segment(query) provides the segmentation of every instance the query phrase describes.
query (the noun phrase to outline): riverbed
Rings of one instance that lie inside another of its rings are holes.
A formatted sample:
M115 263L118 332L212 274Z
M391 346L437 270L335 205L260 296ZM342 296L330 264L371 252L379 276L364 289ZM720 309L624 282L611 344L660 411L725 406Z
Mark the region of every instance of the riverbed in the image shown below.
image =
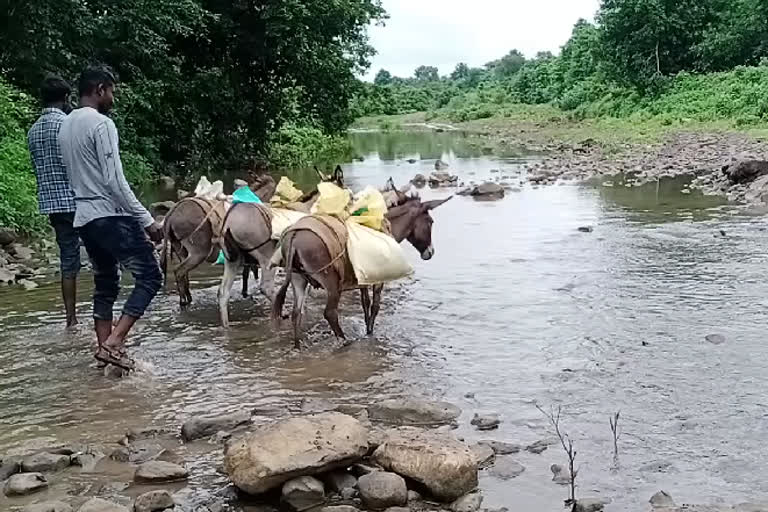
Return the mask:
M268 322L268 306L264 298L233 299L231 331L220 329L215 299L220 267L200 268L193 276L193 308L181 313L176 294L162 293L130 339L141 370L126 379L106 379L92 361L90 324L66 333L57 283L47 283L31 292L0 288L0 454L36 438L102 443L116 441L127 429L152 425L176 429L190 415L256 409L274 417L298 410L302 398L323 398L342 403L368 404L390 397L413 396L451 401L464 410L457 434L469 440L494 439L525 444L551 435L546 419L536 407L562 406L562 425L577 449L579 496L611 498L607 511L646 510L649 497L664 488L680 503L735 503L760 500L768 494L768 481L762 476L768 449L762 441L766 425L766 315L768 240L764 217L746 214L721 199L701 195L679 177L627 188L621 177L584 183L537 187L525 182L525 168L540 157L518 149L492 154L460 133L352 134L362 160L343 165L349 187L382 186L390 175L399 186L418 173L428 174L440 158L462 182L507 181L513 187L503 200L488 202L457 196L433 212L435 257L426 262L404 241L415 277L387 288L375 336L366 338L357 294L350 294L342 304L342 325L354 342L345 348L332 337L323 319L319 292L308 302L305 349L294 352L288 331L273 333ZM555 445L540 455L526 453L516 458L527 468L519 478L503 483L481 474L486 506L535 511L561 510L568 490L552 482L549 465L567 461ZM181 452L192 473L188 493L227 484L215 469L222 448L204 443ZM503 421L497 432L478 433L468 423L475 412L499 413ZM613 467L613 441L608 418L620 410L619 467ZM83 272L79 309L83 321L87 319L90 274ZM447 198L455 189L421 189L423 199ZM720 334L726 342L716 345L704 340L710 334Z

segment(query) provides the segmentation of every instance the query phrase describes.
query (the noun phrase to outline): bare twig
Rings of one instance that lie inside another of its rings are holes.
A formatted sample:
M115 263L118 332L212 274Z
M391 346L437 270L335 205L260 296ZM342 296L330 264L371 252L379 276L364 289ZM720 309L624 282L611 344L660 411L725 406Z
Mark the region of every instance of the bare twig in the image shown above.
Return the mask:
M560 425L562 409L561 405L556 408L552 407L549 412L545 411L541 406L536 405L537 409L547 418L554 429L555 433L559 440L562 447L568 458L570 475L570 485L569 489L570 493L569 499L565 501L566 506L571 507L572 512L575 512L577 503L576 496L576 479L578 472L575 466L575 462L577 453L574 448L573 443L568 434L562 431Z
M614 416L609 417L609 422L610 426L613 436L613 444L614 448L612 469L617 470L619 467L618 441L621 436L621 432L619 429L618 425L620 417L620 410L613 415Z

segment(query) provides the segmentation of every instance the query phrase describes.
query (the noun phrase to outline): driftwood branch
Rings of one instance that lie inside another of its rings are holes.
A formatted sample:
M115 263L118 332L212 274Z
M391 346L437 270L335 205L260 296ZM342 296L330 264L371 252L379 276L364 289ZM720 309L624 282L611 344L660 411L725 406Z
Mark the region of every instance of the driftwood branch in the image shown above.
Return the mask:
M548 419L568 459L570 476L569 497L565 502L566 506L570 507L572 512L575 512L577 503L576 496L576 479L578 472L575 466L575 462L577 454L572 441L566 432L561 431L561 422L562 407L558 406L557 408L551 407L550 411L545 411L541 406L536 405L537 409Z

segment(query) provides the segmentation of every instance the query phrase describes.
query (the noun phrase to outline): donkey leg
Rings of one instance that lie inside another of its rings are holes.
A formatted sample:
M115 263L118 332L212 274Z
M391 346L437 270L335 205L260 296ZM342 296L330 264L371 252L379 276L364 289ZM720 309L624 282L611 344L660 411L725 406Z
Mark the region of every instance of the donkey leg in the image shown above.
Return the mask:
M369 291L368 287L361 287L360 290L362 308L363 308L364 315L367 332L370 334L371 305L371 300Z
M241 260L233 261L226 260L225 265L224 273L218 292L218 298L221 322L224 329L229 328L229 324L228 305L232 288L240 266L241 264Z
M383 289L383 285L375 285L373 288L373 303L371 309L371 318L370 323L368 326L367 334L372 336L374 329L374 325L380 309L381 296Z
M181 298L181 305L183 309L192 302L189 280L189 273L200 265L206 259L208 252L201 252L198 247L192 246L185 246L187 256L176 269L177 285Z
M296 349L300 349L300 344L301 326L303 315L304 304L307 296L307 289L309 284L305 277L297 273L293 273L290 278L293 291L293 309L291 314L294 333L294 345Z
M324 312L324 316L337 338L345 339L345 336L340 326L338 311L341 295L341 290L340 281L335 272L330 272L323 275L322 283L327 293L327 298L326 307Z
M247 299L248 295L248 283L250 271L250 265L246 263L243 267L242 282L242 297Z

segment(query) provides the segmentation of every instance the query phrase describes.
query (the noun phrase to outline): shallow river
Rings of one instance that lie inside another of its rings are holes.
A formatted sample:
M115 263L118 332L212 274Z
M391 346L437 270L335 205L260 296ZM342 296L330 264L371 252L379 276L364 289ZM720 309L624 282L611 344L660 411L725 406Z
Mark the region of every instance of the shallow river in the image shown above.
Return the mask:
M219 328L215 303L218 268L199 269L193 279L194 307L181 314L175 294L160 295L132 338L142 371L124 380L108 380L92 365L90 326L65 334L56 282L29 293L0 289L0 453L32 438L49 437L64 441L114 442L128 428L155 425L176 427L190 415L256 408L276 413L293 411L304 397L317 397L360 404L406 395L449 400L464 410L458 435L526 443L550 436L547 423L534 404L563 406L562 424L578 449L580 495L612 497L609 511L646 510L648 497L664 488L679 502L734 503L768 497L765 475L768 382L766 332L768 237L763 217L744 215L715 199L682 193L680 180L629 188L616 183L535 188L527 185L494 203L456 197L433 212L435 257L425 263L408 244L404 249L417 270L413 279L388 288L375 337L366 339L357 294L346 297L341 324L356 342L343 350L330 336L322 318L318 292L309 303L307 348L294 352L287 331L275 335L268 326L266 301L236 298L232 306L234 325L228 333ZM363 160L343 166L349 186L382 185L390 175L401 185L418 172L429 174L437 157L447 161L463 181L505 178L516 184L521 165L535 156L511 153L496 158L458 136L446 134L353 135ZM553 447L541 455L523 454L517 458L528 470L505 484L484 476L485 505L532 511L560 510L567 490L550 482L549 464L566 462L561 451ZM192 489L203 483L226 484L213 468L220 449L212 446L184 453L193 470ZM468 422L474 412L498 412L504 420L498 431L483 435L472 430ZM620 410L619 469L611 471L613 445L608 416ZM79 314L87 319L89 275L84 273ZM422 190L426 199L446 197L451 190ZM727 341L719 346L706 342L706 334L722 334ZM592 233L579 232L580 226L594 226Z

